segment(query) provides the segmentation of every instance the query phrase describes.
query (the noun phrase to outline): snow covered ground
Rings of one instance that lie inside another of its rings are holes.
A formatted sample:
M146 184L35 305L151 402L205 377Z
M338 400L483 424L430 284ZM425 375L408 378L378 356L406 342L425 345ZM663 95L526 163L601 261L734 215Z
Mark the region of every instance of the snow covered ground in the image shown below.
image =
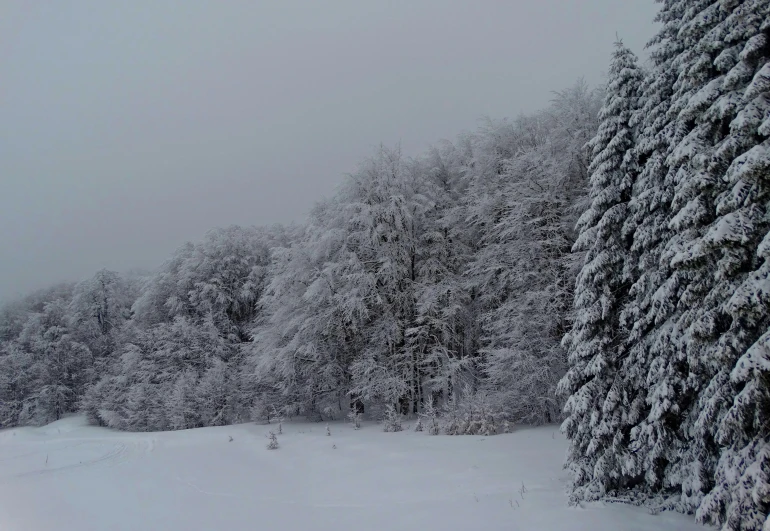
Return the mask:
M372 423L357 431L344 424L332 424L330 438L323 423L285 423L276 452L265 449L268 427L254 424L150 434L127 434L89 426L77 416L44 427L0 430L0 531L237 530L378 530L588 530L592 531L645 530L705 530L688 517L676 514L649 515L645 510L627 506L596 504L577 509L566 506L565 474L561 467L566 444L555 427L524 429L512 434L491 437L469 436L431 436L414 432L384 433Z

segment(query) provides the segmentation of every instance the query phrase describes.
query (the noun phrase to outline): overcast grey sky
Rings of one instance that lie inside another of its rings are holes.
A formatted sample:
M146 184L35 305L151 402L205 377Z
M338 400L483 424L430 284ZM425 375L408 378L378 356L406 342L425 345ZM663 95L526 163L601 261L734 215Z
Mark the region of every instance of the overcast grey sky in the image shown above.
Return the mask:
M569 85L582 75L590 84L601 83L616 32L639 54L654 31L654 0L208 0L56 1L0 0L0 300L58 281L83 278L103 267L119 270L156 267L182 242L197 239L214 226L299 221L318 198L330 195L343 176L378 143L401 144L406 154L415 154L436 141L476 127L479 118L512 116L546 106L551 92Z

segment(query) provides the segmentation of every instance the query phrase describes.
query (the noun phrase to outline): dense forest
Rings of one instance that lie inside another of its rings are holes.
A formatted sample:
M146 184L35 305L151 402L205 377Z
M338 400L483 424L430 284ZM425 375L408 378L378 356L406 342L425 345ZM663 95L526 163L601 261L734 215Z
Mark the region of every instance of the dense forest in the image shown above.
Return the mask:
M348 175L334 197L317 204L304 223L290 226L232 227L210 231L201 242L184 245L154 273L125 275L103 270L83 282L55 286L6 305L0 311L0 427L49 422L79 410L96 424L124 430L183 429L295 415L321 420L346 418L351 412L380 420L387 409L411 416L439 411L450 433L494 433L513 423L560 423L570 443L571 502L607 499L687 512L729 531L770 529L770 74L770 3L766 0L659 0L659 32L649 44L651 62L643 65L621 42L615 44L604 88L592 89L581 81L555 95L548 109L512 120L488 120L483 127L412 158L382 146Z

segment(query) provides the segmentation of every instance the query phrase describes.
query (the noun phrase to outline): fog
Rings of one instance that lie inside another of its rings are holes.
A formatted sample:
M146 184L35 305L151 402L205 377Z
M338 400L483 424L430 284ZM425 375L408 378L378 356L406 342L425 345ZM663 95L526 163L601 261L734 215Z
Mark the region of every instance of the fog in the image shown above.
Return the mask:
M103 267L120 271L157 266L186 240L196 240L214 226L300 221L315 201L334 192L343 175L380 143L401 145L405 154L416 154L432 143L476 127L481 116L510 117L545 106L554 92L582 77L591 85L601 83L616 33L639 55L654 31L654 0L486 0L464 1L436 0L373 2L356 0L304 1L234 1L33 2L6 0L0 4L0 301L57 281L80 279Z

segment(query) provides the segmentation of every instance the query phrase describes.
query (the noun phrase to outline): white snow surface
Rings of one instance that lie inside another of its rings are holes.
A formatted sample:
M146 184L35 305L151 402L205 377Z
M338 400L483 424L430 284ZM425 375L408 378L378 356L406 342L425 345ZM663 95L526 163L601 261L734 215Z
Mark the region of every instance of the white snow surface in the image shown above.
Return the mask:
M160 433L124 433L86 425L82 417L71 417L41 428L17 428L0 431L0 531L208 530L378 530L501 530L682 531L706 529L687 516L671 513L650 515L645 509L617 504L588 504L581 508L567 506L566 472L561 468L567 444L555 426L521 429L511 434L492 436L431 436L410 430L386 434L375 423L365 423L361 431L344 424L331 424L331 436L326 435L326 424L296 422L284 423L279 450L266 450L266 433L277 426L251 424Z

